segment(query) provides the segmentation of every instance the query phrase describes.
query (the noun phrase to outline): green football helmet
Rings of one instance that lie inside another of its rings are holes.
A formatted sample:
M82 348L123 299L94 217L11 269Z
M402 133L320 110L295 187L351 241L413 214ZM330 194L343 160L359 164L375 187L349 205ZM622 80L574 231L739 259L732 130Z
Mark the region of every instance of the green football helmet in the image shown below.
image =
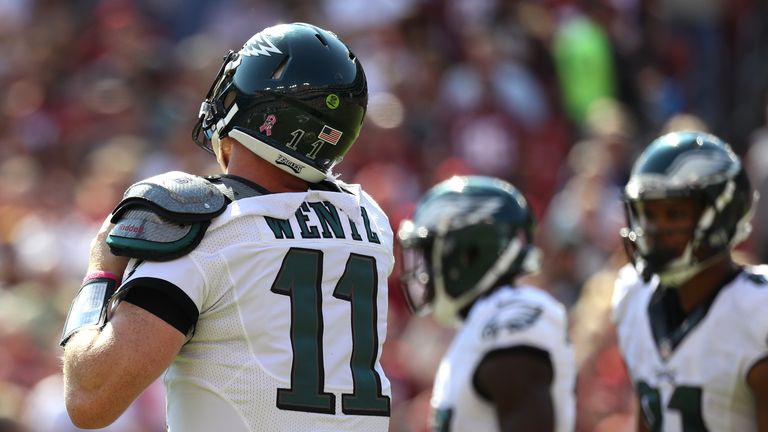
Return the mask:
M199 119L193 131L193 140L209 152L218 154L222 137L230 136L264 159L288 172L309 182L320 182L330 175L332 167L340 161L357 139L367 107L367 84L362 65L346 44L331 32L305 23L293 23L269 27L251 37L238 52L231 52L226 56L219 72L201 106Z
M683 131L666 134L653 141L638 158L634 165L624 192L627 226L620 231L630 258L639 272L648 281L653 274L658 275L662 283L671 287L679 286L713 262L749 235L752 204L758 196L753 191L740 159L725 142L713 135L695 131ZM654 227L648 224L643 205L651 199L692 199L700 204L701 213L684 251L676 257L654 246L649 237Z
M455 325L463 320L462 312L478 298L493 288L513 281L514 277L538 269L538 252L533 243L534 220L524 197L514 186L500 179L480 176L452 177L438 184L428 191L416 206L412 219L403 220L396 235L400 246L402 270L401 285L411 310L418 314L432 313L436 320L444 325Z

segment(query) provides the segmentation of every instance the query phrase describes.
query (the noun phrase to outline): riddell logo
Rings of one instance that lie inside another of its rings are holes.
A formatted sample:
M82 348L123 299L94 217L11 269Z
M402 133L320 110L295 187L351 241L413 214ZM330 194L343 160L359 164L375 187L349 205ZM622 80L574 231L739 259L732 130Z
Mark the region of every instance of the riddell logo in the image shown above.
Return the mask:
M118 230L135 233L139 234L144 233L145 230L143 226L126 224L121 224L117 226Z
M304 166L294 162L283 156L279 155L277 159L275 160L275 164L280 165L286 166L292 170L297 174L301 172Z

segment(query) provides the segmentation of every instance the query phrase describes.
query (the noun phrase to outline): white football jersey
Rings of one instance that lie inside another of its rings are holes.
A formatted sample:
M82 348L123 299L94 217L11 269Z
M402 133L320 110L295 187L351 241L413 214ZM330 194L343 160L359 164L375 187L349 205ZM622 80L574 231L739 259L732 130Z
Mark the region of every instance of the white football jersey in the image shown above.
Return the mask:
M614 313L620 347L639 399L643 415L653 430L672 431L731 431L748 432L757 430L754 401L746 380L747 375L753 365L768 354L766 340L768 333L768 284L765 277L768 271L765 267L747 268L722 288L711 304L694 309L675 331L656 331L656 337L651 328L658 328L663 320L650 318L649 307L659 282L656 277L646 284L631 266L626 266L619 274L613 295Z
M567 338L567 317L564 307L551 296L538 288L526 286L514 287L504 287L477 301L472 307L466 319L441 362L434 384L431 403L433 412L433 430L442 432L453 431L458 432L469 431L476 432L499 431L498 421L493 404L478 394L472 381L476 368L487 354L497 350L519 346L529 346L548 352L552 363L554 378L550 394L554 405L556 432L573 431L575 418L575 360L573 350Z
M198 308L199 317L193 334L165 374L169 432L342 431L388 431L391 387L380 365L381 350L386 336L388 278L393 266L392 233L388 219L375 202L356 185L346 185L352 193L317 191L273 194L246 198L231 203L223 214L214 219L198 247L188 255L169 262L142 262L128 279L155 278L169 282L184 291Z

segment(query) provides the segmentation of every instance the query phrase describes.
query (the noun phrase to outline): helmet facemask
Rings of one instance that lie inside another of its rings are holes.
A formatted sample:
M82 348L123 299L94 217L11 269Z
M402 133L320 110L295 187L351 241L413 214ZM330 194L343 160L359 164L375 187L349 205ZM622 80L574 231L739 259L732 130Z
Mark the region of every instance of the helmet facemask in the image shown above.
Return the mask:
M400 258L400 280L407 303L411 311L420 316L426 315L432 311L431 306L435 294L430 262L431 258L431 248L428 239L415 237L412 230L413 222L405 219L401 225L399 232L401 237Z
M201 148L219 157L220 149L220 138L224 136L223 131L237 112L239 108L233 107L235 96L231 89L233 76L240 63L240 54L230 50L225 57L218 73L201 105L198 117L198 121L193 129L193 141Z
M647 281L654 274L659 275L664 285L669 286L676 286L688 279L696 271L700 253L699 249L701 234L701 220L702 210L699 205L694 211L694 216L690 218L692 224L681 227L667 227L659 228L646 214L646 207L650 206L653 200L626 200L625 205L628 227L621 231L628 249L632 252L632 259ZM667 207L676 205L685 207L684 201L690 201L688 208L700 202L689 197L680 197L668 200ZM671 247L664 243L669 241L670 237L682 237L687 239L683 247Z
M510 284L516 276L538 270L538 252L531 242L533 221L525 202L517 192L512 193L479 177L471 177L467 180L457 177L435 187L433 196L428 195L419 205L412 220L403 220L398 231L398 240L401 247L402 288L412 312L423 315L431 312L436 321L448 327L461 323L469 306L482 295L503 284ZM446 189L455 180L468 183L467 192L459 193Z
M663 195L653 194L643 197L625 197L625 206L627 226L620 231L628 254L638 270L647 282L653 274L658 275L661 283L668 287L678 287L731 251L731 249L746 238L750 232L751 202L746 200L743 193L737 194L737 180L732 178L719 183L697 188L689 188L681 190L667 190ZM697 214L696 222L691 229L684 233L689 239L682 251L675 251L654 245L653 236L680 234L679 231L654 232L645 215L645 207L651 199L665 199L674 200L689 200L700 205Z
M501 248L489 253L484 246L471 240L467 243L457 245L455 239L457 233L438 233L435 238L431 260L433 266L434 286L433 314L436 320L445 325L457 325L462 319L462 315L473 302L496 286L512 283L514 277L539 270L539 250L531 244L532 239L524 232L520 231L508 239L499 239ZM462 284L462 278L459 274L458 268L468 271L474 268L478 270L475 276L469 284ZM466 232L464 240L468 240L474 236L471 232Z

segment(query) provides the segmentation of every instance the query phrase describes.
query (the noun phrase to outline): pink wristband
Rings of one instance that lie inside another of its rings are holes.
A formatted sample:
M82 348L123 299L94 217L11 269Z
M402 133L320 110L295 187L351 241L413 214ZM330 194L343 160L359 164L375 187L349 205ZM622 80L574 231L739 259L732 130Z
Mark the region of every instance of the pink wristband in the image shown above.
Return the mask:
M118 286L120 283L120 278L113 273L108 271L94 271L85 276L83 280L83 286L89 281L93 279L100 278L105 278L114 280Z

